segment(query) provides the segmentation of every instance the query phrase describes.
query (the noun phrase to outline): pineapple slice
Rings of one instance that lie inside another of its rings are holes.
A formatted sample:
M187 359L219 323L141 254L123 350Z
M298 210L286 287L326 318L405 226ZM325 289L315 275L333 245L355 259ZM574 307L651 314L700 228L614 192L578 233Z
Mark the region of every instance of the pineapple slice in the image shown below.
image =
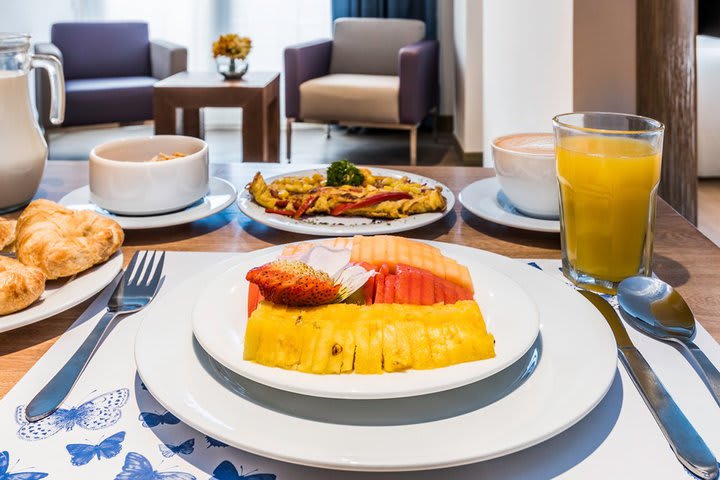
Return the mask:
M276 315L272 320L275 325L274 327L277 331L276 336L276 365L281 368L294 369L300 362L302 354L304 330L302 324L302 313L296 314Z
M454 347L446 336L443 322L439 322L433 319L428 321L426 325L427 332L430 348L430 352L432 360L432 368L438 368L450 365L449 355L448 350Z
M330 354L325 371L322 373L329 373L336 374L341 373L342 369L344 355L343 354L348 346L348 327L345 321L337 319L333 322L334 326L333 333L330 344Z
M335 323L331 316L331 312L321 308L318 312L312 312L318 314L316 322L320 325L319 336L316 345L310 372L321 374L326 372L334 343L334 336ZM330 305L331 308L336 305ZM316 308L311 310L318 310Z
M429 342L424 322L420 319L414 318L401 323L401 334L406 336L410 343L410 348L412 356L412 368L421 369L432 369L433 365Z
M355 333L355 329L351 320L346 320L344 327L345 336L342 353L342 362L340 370L340 373L351 373L354 369L356 346Z
M297 367L297 370L308 372L312 371L314 357L318 342L322 329L321 323L306 313L302 319L302 332L303 330L302 341L303 344L300 362Z
M401 325L406 321L400 319L395 320L389 320L384 323L383 334L383 345L382 349L383 355L383 369L388 372L401 371L412 367L412 358L409 339L403 333Z

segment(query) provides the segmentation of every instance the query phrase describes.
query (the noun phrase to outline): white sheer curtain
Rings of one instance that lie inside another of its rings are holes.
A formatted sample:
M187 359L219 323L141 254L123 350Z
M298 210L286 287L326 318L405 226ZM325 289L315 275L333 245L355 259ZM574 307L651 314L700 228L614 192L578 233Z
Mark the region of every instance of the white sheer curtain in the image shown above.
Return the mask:
M109 0L95 1L85 0L79 2L82 16L89 17L93 16L108 20L140 19L149 22L151 38L162 38L187 46L189 70L205 71L215 69L211 53L211 43L219 34L232 32L251 37L253 41L253 49L248 59L251 69L258 71L283 71L283 49L289 45L318 38L329 38L331 34L331 0ZM209 127L238 126L240 117L237 109L207 109L205 120Z

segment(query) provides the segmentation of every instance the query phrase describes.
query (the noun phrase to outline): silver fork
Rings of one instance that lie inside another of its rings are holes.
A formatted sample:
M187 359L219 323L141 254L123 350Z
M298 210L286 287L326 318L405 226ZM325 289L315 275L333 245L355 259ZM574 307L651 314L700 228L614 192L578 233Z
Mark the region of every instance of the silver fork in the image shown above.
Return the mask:
M68 361L26 407L26 418L31 423L42 419L53 413L65 399L79 378L98 346L108 327L117 316L138 312L151 302L158 290L162 274L165 255L163 251L156 262L156 252L142 251L134 255L108 302L105 313L83 343Z

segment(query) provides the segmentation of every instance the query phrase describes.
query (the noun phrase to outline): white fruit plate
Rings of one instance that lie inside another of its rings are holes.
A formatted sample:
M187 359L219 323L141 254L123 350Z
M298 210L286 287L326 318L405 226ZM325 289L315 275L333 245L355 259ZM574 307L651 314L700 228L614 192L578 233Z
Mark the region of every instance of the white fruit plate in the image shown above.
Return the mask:
M320 375L266 366L243 359L244 341L247 319L247 301L248 283L245 279L246 273L252 268L276 259L283 247L278 247L259 254L240 257L202 289L193 311L193 331L198 341L209 354L229 370L254 381L274 388L312 396L343 399L384 399L423 395L459 387L485 378L509 366L525 354L537 337L539 328L538 315L534 303L518 284L476 256L464 256L454 259L468 267L476 290L475 299L479 304L488 329L495 336L496 356L490 359L464 363L438 369L418 370L371 375L361 374Z

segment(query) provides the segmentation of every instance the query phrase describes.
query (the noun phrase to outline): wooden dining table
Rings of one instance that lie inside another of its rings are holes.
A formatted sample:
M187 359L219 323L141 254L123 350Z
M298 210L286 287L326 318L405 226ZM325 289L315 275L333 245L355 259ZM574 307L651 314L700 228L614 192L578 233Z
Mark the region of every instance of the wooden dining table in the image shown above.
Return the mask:
M720 249L666 203L659 199L655 235L654 272L679 290L686 299L700 322L716 340L720 340ZM272 229L248 218L234 205L208 218L176 227L148 230L128 230L122 249L127 263L136 250L196 251L201 252L247 252L275 245L304 240L312 237ZM452 212L433 224L403 233L406 237L445 242L468 246L515 258L529 259L542 258L560 258L560 240L558 234L531 232L503 226L476 217L457 202ZM90 300L53 317L0 335L0 398L4 396L68 328L89 304ZM88 163L81 161L49 161L37 197L58 200L71 191L88 183ZM400 170L433 178L447 185L456 195L466 186L474 182L494 175L494 169L454 166L415 167L399 166ZM265 174L281 173L308 168L304 165L238 163L234 164L211 164L211 174L232 181L241 190L259 169Z

